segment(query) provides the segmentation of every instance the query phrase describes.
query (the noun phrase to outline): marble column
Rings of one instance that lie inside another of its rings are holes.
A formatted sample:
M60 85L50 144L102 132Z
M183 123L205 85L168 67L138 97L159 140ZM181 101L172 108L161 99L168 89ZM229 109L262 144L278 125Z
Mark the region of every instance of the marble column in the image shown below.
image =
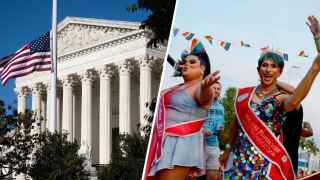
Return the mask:
M73 109L73 113L72 111L73 116L72 123L72 127L73 137L72 142L74 142L74 140L76 137L76 100L77 96L76 98L77 91L76 88L78 87L74 87L73 90L73 107L72 105Z
M27 108L27 100L29 96L29 92L30 90L26 87L18 87L14 89L14 91L17 95L18 101L18 113L24 113Z
M100 108L99 113L100 111L99 122L99 164L108 164L110 160L111 156L112 146L112 117L111 96L111 80L113 72L110 66L104 65L106 66L104 66L100 68L96 68L100 78Z
M79 72L79 75L81 79L82 88L81 111L81 141L87 141L88 145L88 146L92 147L92 87L95 76L91 70L86 70Z
M63 90L63 106L62 125L62 132L67 131L69 134L67 139L68 141L72 141L74 137L73 136L73 89L74 83L73 76L68 75L63 77L62 76Z
M32 84L30 87L30 88L32 92L32 111L34 112L34 116L36 124L40 123L41 109L41 100L42 88L40 84ZM33 129L32 134L40 133L40 126L36 125L35 124L34 131Z
M151 75L152 67L154 63L155 57L152 57L148 55L143 55L134 59L138 60L140 71L140 124L141 126L145 126L146 124L147 123L145 118L144 117L145 115L149 115L150 112L148 107L146 107L146 103L150 103L152 99L151 98Z
M50 101L51 85L50 80L48 80L42 83L45 85L47 94L47 112L46 110L47 115L46 124L46 128L49 129L50 123Z
M121 60L117 62L117 67L118 65L120 79L119 86L119 132L122 133L127 133L131 134L131 125L130 106L130 90L131 92L130 85L130 80L131 66L129 61L125 60Z
M62 132L62 122L61 113L62 115L61 108L62 96L62 92L59 88L59 91L57 88L57 95L56 110L56 129L58 132Z
M43 96L41 98L41 119L42 117L41 126L41 132L44 132L46 129L46 98L47 97Z
M14 91L17 95L18 101L18 113L24 113L27 108L27 101L29 94L30 89L27 87L18 87L14 89ZM19 179L25 179L25 174L21 173L20 174L20 175L15 176L15 172L13 176L13 177ZM21 133L24 134L24 132Z

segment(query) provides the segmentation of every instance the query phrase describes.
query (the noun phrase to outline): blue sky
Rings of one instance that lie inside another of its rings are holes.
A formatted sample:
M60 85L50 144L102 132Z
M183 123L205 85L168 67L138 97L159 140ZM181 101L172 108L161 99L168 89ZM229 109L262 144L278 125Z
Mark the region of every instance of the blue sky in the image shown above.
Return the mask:
M12 54L27 44L38 38L47 32L51 30L52 24L51 17L52 19L52 0L26 0L28 1L20 0L0 0L0 22L1 26L0 31L0 58L7 56ZM88 1L80 0L58 0L58 23L68 16L90 18L113 20L137 22L143 22L151 13L150 11L140 10L133 13L129 13L125 10L127 6L137 3L137 0L108 1L109 0L92 0ZM3 100L7 104L11 104L14 100L18 100L14 92L15 84L15 79L11 79L4 87L0 84L0 99ZM30 94L28 101L28 108L31 109L32 105L31 96ZM17 103L13 106L17 107Z
M320 11L319 13L320 1L315 0L305 1L292 0L278 1L273 0L267 1L252 1L254 0L240 1L233 0L225 1L199 0L179 0L173 26L180 29L176 37L170 36L169 54L175 59L179 58L183 49L191 46L191 41L187 41L181 34L187 31L195 33L194 38L198 38L203 42L211 61L211 71L220 70L222 89L222 95L229 86L239 88L258 85L257 60L260 58L261 48L268 46L273 47L289 55L289 61L285 63L284 71L278 80L288 83L291 66L298 66L301 68L293 68L290 85L297 87L299 83L305 75L311 66L314 58L305 58L297 56L302 50L310 57L316 57L317 53L313 37L306 23L308 15L315 15L320 21ZM320 108L320 80L318 76L315 81L308 95L302 103L304 110L304 120L310 123L314 130L314 136L316 144L320 147L320 131L316 131L320 126L320 120L317 112ZM171 77L173 70L167 62L164 72L161 89L165 89L172 86L183 82L183 78L175 78ZM228 52L220 46L221 41L216 40L221 40L232 43ZM214 38L212 45L203 37L209 35ZM241 41L255 48L248 48L240 46Z

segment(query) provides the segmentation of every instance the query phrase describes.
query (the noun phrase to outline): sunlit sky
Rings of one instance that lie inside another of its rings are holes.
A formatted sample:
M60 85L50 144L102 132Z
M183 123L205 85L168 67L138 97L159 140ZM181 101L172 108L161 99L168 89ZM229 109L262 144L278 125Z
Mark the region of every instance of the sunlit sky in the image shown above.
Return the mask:
M313 37L306 23L308 15L314 15L320 19L320 1L313 0L307 1L290 0L284 1L238 1L234 0L230 1L192 0L179 0L173 26L180 29L175 38L172 34L170 40L169 54L175 59L179 58L184 48L191 47L191 41L186 40L181 34L187 31L195 34L194 38L200 39L203 43L211 60L211 71L220 70L222 89L222 96L228 87L242 88L259 84L259 77L256 69L258 60L261 52L261 48L268 46L288 54L290 60L285 63L284 71L278 80L288 83L291 66L297 66L301 68L292 68L291 79L290 85L297 87L311 66L314 58L298 57L299 53L303 51L310 57L316 57L317 52ZM316 131L320 126L319 116L316 112L320 110L320 80L318 76L315 81L307 97L303 100L302 104L304 108L304 120L310 123L314 131L314 139L319 148L320 146L320 131ZM164 72L161 89L167 88L183 82L182 78L171 77L173 69L167 62ZM220 40L232 43L228 52L220 46L221 41L217 41ZM213 37L212 45L203 37L209 35ZM243 47L239 45L242 40L246 44L250 44L251 48Z

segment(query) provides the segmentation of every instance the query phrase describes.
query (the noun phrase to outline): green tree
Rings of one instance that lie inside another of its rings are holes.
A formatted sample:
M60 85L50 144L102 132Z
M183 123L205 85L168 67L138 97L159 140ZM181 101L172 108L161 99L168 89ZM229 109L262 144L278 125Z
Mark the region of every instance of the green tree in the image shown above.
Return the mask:
M111 161L107 168L104 168L101 172L97 171L98 179L105 180L125 180L129 179L136 180L140 180L142 176L145 158L148 146L149 139L149 135L140 136L142 134L133 132L133 135L125 134L120 134L117 138L115 150L111 156Z
M303 158L301 157L302 155L302 151L306 146L306 141L304 137L300 136L299 146L301 147L301 150L299 154L300 157L298 158Z
M317 153L318 151L319 153L319 149L317 147L316 143L314 142L314 138L310 139L312 140L308 139L306 142L306 146L310 152L309 155L309 161L308 170L310 166L310 156L312 152L316 157ZM311 169L313 168L313 160L312 162Z
M80 147L76 140L73 142L67 141L67 137L68 133L64 133L58 132L52 133L47 130L45 132L41 133L39 137L37 138L40 143L40 147L36 151L33 156L33 160L31 165L28 170L28 176L35 180L39 179L48 180L57 180L64 179L68 180L81 179L89 179L90 173L84 169L85 163L84 165L85 157L77 155L77 153Z
M153 31L154 32L154 36L148 43L148 47L153 47L151 46L157 47L157 43L161 42L162 43L163 43L168 39L170 32L171 25L175 8L176 0L138 0L138 2L137 3L127 7L126 10L129 12L133 12L138 10L136 9L147 10L145 11L151 10L152 14L148 16L148 18L141 23L140 29L149 29Z
M224 134L228 135L225 137L220 137L218 138L221 149L225 150L224 149L227 143L229 137L230 129L234 119L235 115L234 102L236 97L237 88L233 87L229 87L226 91L223 97L220 97L218 101L219 101L220 105L221 103L225 109L225 127Z
M133 133L133 135L125 134L121 134L117 137L115 150L111 157L111 161L108 165L107 168L103 168L101 172L97 170L98 178L102 180L109 179L107 180L135 179L139 180L141 179L148 146L151 129L157 100L153 98L152 102L146 103L146 107L148 107L150 111L149 115L145 115L144 117L148 123L146 125L141 127L139 122L137 126L138 131L142 131L146 134L142 136L140 133Z
M1 155L0 164L0 169L3 171L0 175L0 179L2 179L13 173L18 174L22 173L26 173L29 165L30 164L26 163L32 159L30 158L34 148L38 142L37 141L38 134L31 133L36 126L40 126L41 121L36 124L36 119L33 118L35 114L29 110L26 110L25 113L20 113L18 114L16 109L11 105L5 106L5 104L1 99L0 101L0 151ZM11 110L12 114L9 113Z

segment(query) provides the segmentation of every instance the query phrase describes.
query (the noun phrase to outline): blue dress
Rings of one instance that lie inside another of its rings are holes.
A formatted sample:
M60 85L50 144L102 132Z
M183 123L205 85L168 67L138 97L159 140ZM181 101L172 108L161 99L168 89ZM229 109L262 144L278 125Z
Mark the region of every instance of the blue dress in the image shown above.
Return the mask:
M148 176L154 176L157 171L164 169L172 169L176 165L178 166L193 167L200 170L205 168L205 163L204 159L205 155L204 146L205 144L204 139L204 135L202 131L188 136L181 137L168 134L165 138L163 145L162 157L158 163L153 164L149 173ZM164 96L165 114L165 129L184 123L201 119L206 119L208 114L207 110L200 108L187 92L183 89L178 89Z

